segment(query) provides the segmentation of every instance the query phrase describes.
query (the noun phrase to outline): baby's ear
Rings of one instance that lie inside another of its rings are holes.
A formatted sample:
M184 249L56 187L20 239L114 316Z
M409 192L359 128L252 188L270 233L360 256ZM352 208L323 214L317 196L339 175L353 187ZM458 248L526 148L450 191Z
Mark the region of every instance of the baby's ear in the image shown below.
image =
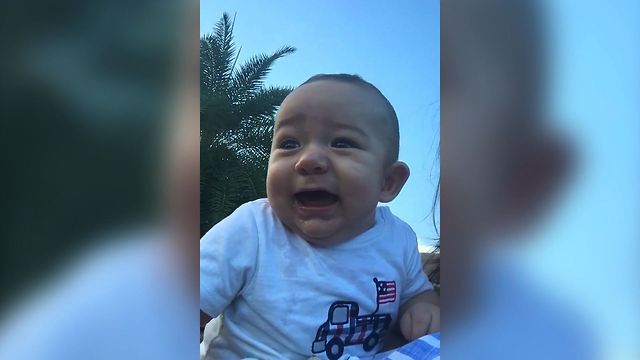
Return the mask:
M397 161L386 168L384 181L381 193L380 192L379 202L390 202L398 195L406 182L410 174L408 166L404 163L400 161Z

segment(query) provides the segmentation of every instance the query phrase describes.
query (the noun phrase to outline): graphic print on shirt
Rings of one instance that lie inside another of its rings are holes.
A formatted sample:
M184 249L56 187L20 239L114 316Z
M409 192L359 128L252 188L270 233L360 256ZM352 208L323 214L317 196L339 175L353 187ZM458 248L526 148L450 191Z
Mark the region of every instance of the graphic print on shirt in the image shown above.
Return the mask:
M312 348L312 353L320 353L325 352L329 360L336 360L342 356L345 346L362 345L364 351L369 352L375 348L388 330L392 319L390 314L377 314L381 304L393 303L396 299L396 281L383 281L373 278L376 288L376 308L373 313L360 315L358 303L351 301L336 301L329 307L327 319L318 329Z

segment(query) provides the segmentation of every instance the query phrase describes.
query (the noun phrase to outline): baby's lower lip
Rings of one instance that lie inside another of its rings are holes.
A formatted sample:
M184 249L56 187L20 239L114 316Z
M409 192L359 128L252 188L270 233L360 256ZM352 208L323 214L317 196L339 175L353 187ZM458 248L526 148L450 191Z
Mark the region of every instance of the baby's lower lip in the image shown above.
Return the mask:
M295 203L298 210L301 214L309 216L317 216L328 215L332 213L338 202L330 204L319 206L311 206L303 204L296 200Z

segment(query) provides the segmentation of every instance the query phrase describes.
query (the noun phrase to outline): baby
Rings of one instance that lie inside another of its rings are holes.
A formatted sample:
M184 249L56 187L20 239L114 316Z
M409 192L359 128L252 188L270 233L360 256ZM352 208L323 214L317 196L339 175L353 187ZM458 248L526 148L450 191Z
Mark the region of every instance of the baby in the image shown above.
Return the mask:
M372 358L381 348L387 334L396 327L408 341L439 329L438 299L422 270L415 233L385 207L377 207L378 202L389 202L397 196L409 176L408 166L398 161L399 143L398 121L393 107L377 88L355 75L322 75L312 77L286 97L277 113L267 177L267 198L242 205L231 215L216 225L202 238L200 248L200 305L203 312L213 317L224 314L224 322L219 334L210 344L207 357L217 359L235 359L249 357L264 359L306 359L313 356L335 360L348 353L363 359Z

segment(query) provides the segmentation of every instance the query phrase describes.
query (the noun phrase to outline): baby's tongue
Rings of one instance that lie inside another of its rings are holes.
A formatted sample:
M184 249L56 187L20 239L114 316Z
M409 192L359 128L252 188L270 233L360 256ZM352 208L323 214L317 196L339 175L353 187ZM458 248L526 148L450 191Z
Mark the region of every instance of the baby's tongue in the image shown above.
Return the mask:
M321 207L328 206L334 204L338 200L337 196L325 191L305 191L307 192L302 192L295 195L298 202L302 205L306 207Z

